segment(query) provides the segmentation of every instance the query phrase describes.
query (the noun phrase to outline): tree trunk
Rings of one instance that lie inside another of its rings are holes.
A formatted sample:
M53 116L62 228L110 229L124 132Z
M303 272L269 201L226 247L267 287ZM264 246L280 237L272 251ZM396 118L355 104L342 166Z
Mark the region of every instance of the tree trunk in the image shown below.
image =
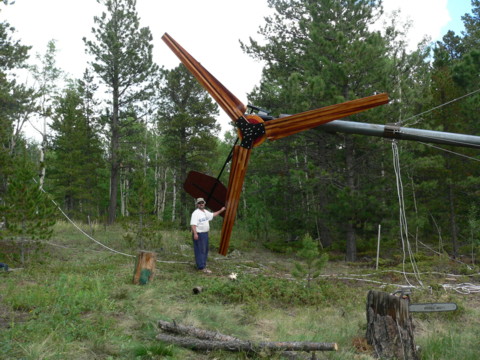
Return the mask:
M167 193L168 187L168 169L167 167L164 171L164 177L162 194L161 205L160 212L161 210L161 218L163 221L163 217L165 212Z
M450 228L452 244L453 253L453 257L455 260L458 256L458 235L456 221L454 201L454 192L453 185L449 184L448 187L449 208L450 222Z
M187 205L187 196L186 198L187 193L184 191L180 191L180 226L184 229L187 225L186 213ZM187 177L187 166L185 157L182 157L179 177L182 182L184 182Z
M143 217L144 213L143 204L144 203L140 202L139 209L139 227L138 231L139 237L138 244L140 249L144 249L145 248L144 243L144 235L143 226L144 228L143 222L144 224Z
M126 179L124 178L125 176L122 178L121 176L120 183L120 193L121 209L120 211L122 216L125 217L126 215Z
M160 167L158 164L158 159L159 155L157 151L155 154L155 158L154 179L154 205L155 213L157 217L157 219L162 219L160 215L161 194L160 175Z
M119 176L119 165L114 163L111 164L110 189L110 195L108 213L108 224L110 225L114 223L116 219L117 196L118 192Z
M39 187L42 191L44 185L46 170L45 156L47 144L46 122L46 119L44 119L44 127L42 135L42 141L40 149L40 159L39 180Z
M333 241L330 231L326 225L324 220L321 215L320 216L316 218L317 226L321 242L323 247L328 247L332 245ZM325 205L326 201L324 194L319 194L318 200L319 198L318 208L317 212L320 214L324 214L326 213L324 203Z
M381 359L418 360L413 333L414 328L408 308L408 300L383 292L373 291L369 291L367 299L366 315L367 317L367 330L366 334L367 342L374 347L376 356Z
M346 174L347 186L350 190L351 194L351 197L354 197L356 192L355 176L354 163L354 145L353 141L350 136L347 135L345 138L346 139L345 143L346 163ZM357 261L356 235L354 214L350 214L350 217L346 225L346 260L352 262Z
M157 165L155 171L155 211L158 219L163 220L164 213L165 209L166 193L168 188L167 180L168 168L163 168Z
M172 222L174 222L176 218L176 200L177 194L176 173L176 169L172 170L173 179L172 182L172 190L173 194L172 203Z
M346 260L349 262L355 262L357 259L356 236L356 233L354 227L354 226L350 220L346 225L346 256Z
M113 112L111 116L111 164L110 187L110 195L108 213L108 224L110 225L114 223L116 218L117 198L119 179L120 162L119 157L119 143L120 139L119 118L119 93L118 84L113 83Z
M419 223L418 220L419 220L417 203L416 196L415 185L412 177L409 174L409 179L411 180L412 194L414 208L415 214L416 223L418 224ZM415 234L415 253L418 253L418 241L419 227L417 224Z

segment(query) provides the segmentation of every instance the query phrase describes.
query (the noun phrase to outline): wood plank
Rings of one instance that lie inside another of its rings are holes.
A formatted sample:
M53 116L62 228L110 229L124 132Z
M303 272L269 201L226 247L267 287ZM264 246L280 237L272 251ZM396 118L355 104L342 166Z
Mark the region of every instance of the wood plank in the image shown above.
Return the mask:
M234 121L243 116L246 110L246 106L237 98L207 70L181 46L168 34L166 32L162 37L163 40L192 74L209 93L222 108L233 121Z
M281 118L275 119L265 122L266 136L269 140L277 140L305 130L311 129L327 122L343 118L384 104L389 103L388 94L385 93L376 95L354 100L317 109Z

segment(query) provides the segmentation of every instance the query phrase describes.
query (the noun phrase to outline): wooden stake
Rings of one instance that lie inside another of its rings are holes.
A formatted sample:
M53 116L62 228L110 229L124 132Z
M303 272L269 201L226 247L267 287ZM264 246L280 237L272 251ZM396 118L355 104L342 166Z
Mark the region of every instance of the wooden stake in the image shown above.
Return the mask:
M156 254L152 252L140 251L137 258L133 280L133 283L136 284L144 285L153 280L154 275L155 271L156 259Z

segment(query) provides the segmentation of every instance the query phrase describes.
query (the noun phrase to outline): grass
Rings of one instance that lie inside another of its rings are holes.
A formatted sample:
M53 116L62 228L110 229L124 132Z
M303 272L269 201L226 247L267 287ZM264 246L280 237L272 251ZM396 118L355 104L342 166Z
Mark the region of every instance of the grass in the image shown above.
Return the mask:
M281 358L278 354L258 354L254 357L221 351L195 352L156 341L157 321L161 319L215 331L253 341L304 341L337 342L340 350L334 353L316 353L320 359L374 359L364 339L366 329L365 308L367 291L381 287L378 283L324 276L314 282L310 289L290 275L295 261L293 255L273 253L251 242L243 248L233 240L237 247L226 259L212 250L208 264L214 272L210 275L197 273L193 266L193 257L188 232L163 230L158 251L157 273L153 282L144 286L132 285L135 258L112 253L73 229L72 225L59 223L53 239L38 253L30 256L28 265L22 270L0 274L0 359L214 359ZM445 283L445 277L434 273L422 276L422 281L431 286L429 290L414 290L413 302L457 302L459 310L451 313L414 314L415 340L422 350L421 359L480 359L480 300L478 294L466 295L444 290L438 284ZM372 274L363 279L388 283L406 283L403 275L392 271L374 272L370 264L360 263L351 264L329 261L324 274ZM123 240L121 228L94 228L94 237L105 245L128 254L135 254L135 250ZM422 271L435 271L448 266L449 272L465 273L460 264L451 263L444 259L423 257L420 266ZM480 276L465 275L456 282L480 282ZM212 247L218 246L218 232L212 233ZM199 295L193 295L192 290L197 285L204 289ZM232 282L226 275L238 272L238 279ZM379 290L394 291L396 286L388 286ZM0 260L12 263L10 258Z

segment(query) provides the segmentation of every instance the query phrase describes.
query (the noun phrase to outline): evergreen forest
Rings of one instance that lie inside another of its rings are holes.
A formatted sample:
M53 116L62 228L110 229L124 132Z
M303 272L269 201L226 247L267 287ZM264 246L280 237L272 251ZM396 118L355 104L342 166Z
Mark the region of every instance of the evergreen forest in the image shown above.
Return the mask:
M30 249L49 239L55 222L68 219L79 224L121 225L140 249L153 250L155 233L162 229L188 230L194 201L182 188L188 172L193 170L217 177L225 164L220 180L228 185L229 163L224 164L238 135L233 125L223 134L217 121L221 109L182 65L168 70L153 61L153 35L148 27L143 27L136 9L136 0L102 0L104 11L96 16L92 32L84 34L84 48L90 59L81 78L66 78L56 61L57 47L53 39L42 54L35 56L15 31L15 24L0 22L0 254L15 252L15 261L23 262ZM279 253L296 246L307 233L321 248L350 263L375 254L379 232L387 249L400 250L405 238L417 246L427 246L456 259L462 257L474 263L480 249L480 167L478 150L459 143L437 146L426 141L404 141L325 131L320 127L276 141L268 141L253 150L230 245L234 250L238 234ZM398 24L395 18L385 18L380 0L268 0L274 14L267 17L255 35L239 44L243 51L264 64L261 80L248 95L248 103L265 109L270 115L293 114L384 92L389 93L390 103L343 120L480 136L480 0L472 0L472 12L461 17L466 29L459 34L451 31L435 43L424 40L413 51L407 48L408 27ZM34 118L39 141L28 140L23 131ZM24 71L29 73L34 83L22 83ZM0 3L0 8L16 5L7 0Z

